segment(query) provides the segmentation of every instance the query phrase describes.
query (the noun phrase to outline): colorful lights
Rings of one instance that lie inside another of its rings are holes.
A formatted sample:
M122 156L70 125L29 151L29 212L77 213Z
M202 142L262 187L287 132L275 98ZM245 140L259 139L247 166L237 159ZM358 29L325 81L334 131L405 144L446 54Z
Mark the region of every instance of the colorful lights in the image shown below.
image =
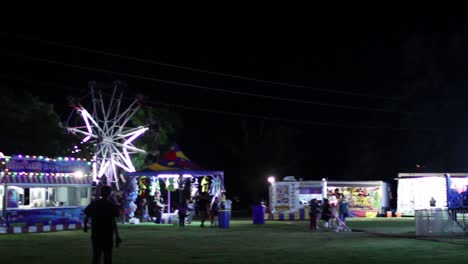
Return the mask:
M18 176L31 178L35 178L47 176L62 177L72 177L82 178L91 176L91 163L85 159L70 157L64 157L50 158L42 156L17 154L19 155L13 155L2 160L0 166L0 175L6 175L15 177Z

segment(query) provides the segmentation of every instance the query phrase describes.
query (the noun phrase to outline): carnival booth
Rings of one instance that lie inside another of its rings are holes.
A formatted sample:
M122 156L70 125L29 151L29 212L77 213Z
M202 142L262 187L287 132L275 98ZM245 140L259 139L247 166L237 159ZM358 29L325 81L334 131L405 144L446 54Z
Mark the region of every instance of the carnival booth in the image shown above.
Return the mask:
M80 228L84 218L83 209L90 202L92 182L91 172L91 163L85 160L72 158L49 158L41 156L14 155L0 158L0 180L1 184L0 191L1 202L0 207L3 220L3 227L0 227L0 231L4 233L38 232L73 229Z
M467 193L468 181L468 173L399 173L397 178L398 182L397 197L397 211L405 216L414 216L416 210L433 209L437 208L446 209L449 207L464 208L468 208L468 197Z
M175 203L179 203L185 200L196 200L200 195L205 194L213 201L217 197L222 198L224 191L224 172L205 170L192 161L182 152L176 143L159 161L151 165L145 170L126 174L127 186L125 191L126 201L126 213L132 222L137 208L144 207L145 203L139 202L143 200L147 202L148 211L154 208L161 210L161 219L156 220L157 223L173 223L177 216ZM145 215L140 218L145 219Z
M287 176L281 181L272 181L269 190L270 213L265 218L272 220L303 220L308 218L309 201L314 198L320 201L324 198L328 198L331 202L335 197L334 193L337 191L345 197L349 204L349 217L375 217L379 215L383 215L389 207L389 203L390 191L388 183L381 181L330 181L323 179L320 181L298 181L292 176Z

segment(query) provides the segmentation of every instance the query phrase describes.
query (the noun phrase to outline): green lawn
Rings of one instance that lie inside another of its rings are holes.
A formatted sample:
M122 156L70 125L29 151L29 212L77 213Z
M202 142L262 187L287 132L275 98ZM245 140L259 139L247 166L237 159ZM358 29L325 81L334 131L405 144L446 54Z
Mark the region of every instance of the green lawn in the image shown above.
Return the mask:
M230 229L201 228L195 223L182 229L171 225L142 224L138 225L120 225L121 232L124 242L122 246L114 251L114 263L271 263L427 263L462 263L468 259L468 245L429 240L414 239L414 220L410 218L376 218L372 219L349 219L348 224L355 232L330 232L322 229L317 232L309 232L307 221L267 221L265 225L253 225L251 220L232 220ZM0 263L59 263L63 264L90 263L91 254L89 234L81 231L67 231L61 232L32 234L0 235Z

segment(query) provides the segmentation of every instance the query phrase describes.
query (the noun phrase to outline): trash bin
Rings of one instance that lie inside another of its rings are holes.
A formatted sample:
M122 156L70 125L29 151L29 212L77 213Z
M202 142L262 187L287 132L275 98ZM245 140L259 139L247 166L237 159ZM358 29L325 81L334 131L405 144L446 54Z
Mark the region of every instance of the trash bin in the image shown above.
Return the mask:
M265 217L264 219L265 213L265 207L262 205L256 205L254 206L253 207L253 224L265 224Z
M224 228L226 229L230 227L230 215L231 211L229 210L219 210L218 219L218 227L220 228Z

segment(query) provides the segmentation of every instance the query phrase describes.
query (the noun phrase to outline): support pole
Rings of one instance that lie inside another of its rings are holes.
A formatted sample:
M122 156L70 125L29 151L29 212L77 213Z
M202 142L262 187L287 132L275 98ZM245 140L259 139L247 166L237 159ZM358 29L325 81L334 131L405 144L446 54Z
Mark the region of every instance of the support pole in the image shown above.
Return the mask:
M171 191L169 190L167 190L168 194L167 210L167 213L170 214L171 202Z
M179 187L178 185L179 189L178 187L179 191L179 206L182 203L183 199L183 189L184 191L183 185L183 181L182 174L179 174Z
M7 204L7 194L8 196L7 190L8 186L7 183L4 183L3 185L4 189L3 202L2 200L3 204L2 217L6 220Z
M323 200L323 199L328 198L327 195L328 195L327 186L327 180L326 178L322 178L322 202Z

